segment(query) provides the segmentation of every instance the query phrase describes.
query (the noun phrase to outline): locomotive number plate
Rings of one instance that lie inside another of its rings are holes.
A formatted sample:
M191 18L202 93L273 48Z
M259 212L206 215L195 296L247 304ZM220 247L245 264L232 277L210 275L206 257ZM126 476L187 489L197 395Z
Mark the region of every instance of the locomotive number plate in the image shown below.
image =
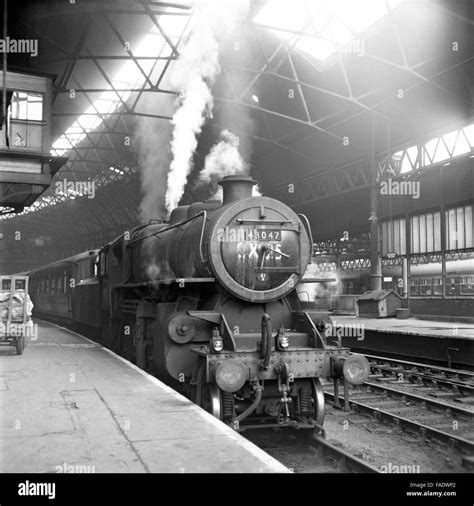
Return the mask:
M251 229L246 231L246 241L281 241L282 235L282 230L254 228L256 229Z

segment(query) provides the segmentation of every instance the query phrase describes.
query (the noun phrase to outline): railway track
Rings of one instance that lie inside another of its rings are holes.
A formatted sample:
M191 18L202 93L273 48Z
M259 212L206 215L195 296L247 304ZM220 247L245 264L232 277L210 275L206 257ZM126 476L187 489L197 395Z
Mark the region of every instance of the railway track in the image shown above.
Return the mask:
M334 394L332 381L323 385L326 402L326 416L327 438L294 436L293 443L290 436L262 436L248 435L252 441L296 472L352 472L359 473L400 472L389 470L409 468L409 472L468 472L474 453L474 405L469 403L474 381L474 373L388 358L368 355L372 373L367 382L359 387L350 387L350 413L334 407ZM343 405L342 394L339 398L339 404Z
M381 394L369 395L363 393L358 395L353 395L349 401L352 410L366 414L375 419L379 419L393 424L398 427L404 428L417 433L422 437L431 437L437 440L448 444L462 450L468 454L474 454L474 438L472 434L472 418L468 421L455 418L448 414L437 413L423 406L407 404L402 397L396 398ZM334 394L326 391L324 396L334 402ZM339 396L341 403L344 397Z
M377 377L381 379L389 377L400 379L400 378L444 388L458 389L460 393L466 396L474 396L474 372L465 370L461 370L389 358L371 355L365 355L369 361L371 369L373 374L372 378ZM474 404L474 397L471 402Z
M369 386L376 391L382 388L396 396L396 391L400 391L413 401L418 402L424 399L427 405L434 407L449 409L454 413L468 416L469 411L474 412L474 372L452 369L381 357L375 357L368 355L372 373L365 385Z
M349 402L351 409L416 433L423 437L429 437L446 443L468 454L474 454L474 373L382 357L368 355L372 373L367 382L360 386L352 389ZM334 391L329 383L325 388L325 396L330 402L335 402ZM339 402L343 401L343 397L339 395Z
M377 468L362 458L352 453L337 441L333 440L328 440L320 436L305 435L300 432L289 429L277 430L278 436L267 431L250 431L245 433L245 437L276 458L296 472L332 473L336 472L365 473L381 473ZM294 468L293 460L295 456L297 461L297 469Z
M337 464L337 469L341 470L345 469L350 472L369 473L381 473L378 469L367 462L333 443L332 443L321 437L308 438L308 445L321 451L332 458Z

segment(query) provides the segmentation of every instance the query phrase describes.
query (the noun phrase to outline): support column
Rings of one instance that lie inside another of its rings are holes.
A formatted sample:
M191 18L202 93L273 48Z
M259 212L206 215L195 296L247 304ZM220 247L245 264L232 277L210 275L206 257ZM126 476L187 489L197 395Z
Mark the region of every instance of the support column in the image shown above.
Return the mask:
M445 306L447 277L446 268L446 251L449 247L449 241L447 244L446 231L446 183L445 172L442 166L439 167L440 185L441 190L440 193L440 229L441 263L442 291L443 307Z
M377 185L374 185L371 190L371 214L369 218L371 235L371 256L370 254L371 261L370 284L371 290L382 290L382 272L380 248L380 239L379 222L377 210L378 195L379 189Z
M403 291L402 295L405 300L408 296L408 260L406 257L402 259L402 273L403 287Z

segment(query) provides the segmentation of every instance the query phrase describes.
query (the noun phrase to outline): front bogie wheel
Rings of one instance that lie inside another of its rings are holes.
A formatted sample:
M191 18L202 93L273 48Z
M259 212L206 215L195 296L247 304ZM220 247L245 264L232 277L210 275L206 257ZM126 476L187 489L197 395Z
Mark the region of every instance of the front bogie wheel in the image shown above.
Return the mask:
M200 406L215 417L222 420L223 409L222 404L222 393L216 383L206 383L202 385L201 392L201 401Z

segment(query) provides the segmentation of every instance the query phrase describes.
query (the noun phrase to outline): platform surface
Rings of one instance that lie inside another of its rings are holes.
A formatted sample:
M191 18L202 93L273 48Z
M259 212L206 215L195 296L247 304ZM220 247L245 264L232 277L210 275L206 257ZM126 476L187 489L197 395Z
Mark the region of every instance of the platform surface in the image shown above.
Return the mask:
M412 317L407 319L398 319L393 317L385 318L366 318L351 316L343 316L335 315L330 318L335 326L340 324L349 325L363 325L363 329L387 332L403 333L426 336L439 337L445 337L467 339L474 339L474 324L466 323L442 322L417 319Z
M39 322L38 339L29 342L23 356L17 356L13 348L0 346L0 472L167 472L171 473L262 472L289 472L287 468L231 429L158 380L99 345L76 334L49 323Z

